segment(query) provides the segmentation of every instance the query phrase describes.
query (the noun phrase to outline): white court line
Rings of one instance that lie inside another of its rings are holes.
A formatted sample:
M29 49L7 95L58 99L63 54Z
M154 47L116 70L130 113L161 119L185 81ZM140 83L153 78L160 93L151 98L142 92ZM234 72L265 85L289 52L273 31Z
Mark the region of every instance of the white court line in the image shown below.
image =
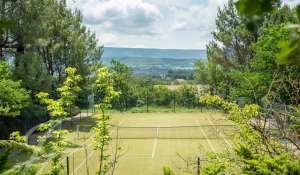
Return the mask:
M151 153L152 160L154 158L156 150L157 144L157 138L155 138L153 144L152 155Z
M199 119L196 119L197 125L199 125L200 127L199 128L202 133L205 137L207 139L205 139L208 143L211 149L212 150L214 151L212 152L216 152L216 151L211 142L208 138L208 137L201 127L200 124L201 123L197 120Z
M224 136L222 133L219 133L219 134L227 145L232 149L233 147L230 143ZM211 115L210 116L208 119L208 120L212 126L213 125L215 124L210 120Z

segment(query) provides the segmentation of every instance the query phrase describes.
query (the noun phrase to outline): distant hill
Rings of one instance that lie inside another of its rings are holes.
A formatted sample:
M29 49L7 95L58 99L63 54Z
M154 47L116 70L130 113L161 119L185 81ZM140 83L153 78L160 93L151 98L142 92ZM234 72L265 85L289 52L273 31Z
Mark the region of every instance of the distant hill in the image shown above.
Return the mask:
M105 47L103 55L102 60L104 64L108 64L112 59L116 59L134 69L136 75L154 74L158 75L165 74L169 70L179 70L177 69L186 70L193 70L195 61L199 59L206 59L206 50L190 50L168 49L156 49L134 48L119 48Z
M161 58L182 59L205 59L206 57L206 51L204 50L189 50L169 49L158 49L138 48L119 48L105 47L104 50L103 58L113 58L134 57L138 57L157 58Z

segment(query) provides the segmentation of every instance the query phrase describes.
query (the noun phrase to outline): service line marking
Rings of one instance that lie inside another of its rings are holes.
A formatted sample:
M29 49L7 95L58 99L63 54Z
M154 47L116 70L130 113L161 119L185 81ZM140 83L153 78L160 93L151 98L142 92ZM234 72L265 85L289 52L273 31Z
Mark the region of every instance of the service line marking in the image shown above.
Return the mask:
M155 157L156 149L158 140L157 139L156 137L153 142L152 153L151 155L152 159Z
M209 139L208 138L208 137L201 127L201 125L199 128L202 133L205 137L207 139L204 139L208 142L209 146L213 152L217 152L216 151L213 145ZM200 125L200 123L198 119L196 119L197 124Z
M219 134L227 145L232 149L233 147L228 140L224 137L223 133L219 133ZM208 119L208 120L212 126L213 125L215 124L210 120L211 115L210 116Z

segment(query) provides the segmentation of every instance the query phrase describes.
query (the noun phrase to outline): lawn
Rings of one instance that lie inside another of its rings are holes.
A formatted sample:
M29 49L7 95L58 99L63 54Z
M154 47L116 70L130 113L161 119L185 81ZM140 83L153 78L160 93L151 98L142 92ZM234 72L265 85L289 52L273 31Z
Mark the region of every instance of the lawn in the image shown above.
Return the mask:
M145 175L162 174L162 167L166 165L170 167L181 174L190 173L195 173L197 156L201 159L206 159L208 153L215 152L231 151L234 146L232 139L232 135L235 131L231 121L227 120L224 114L216 112L184 112L176 113L166 112L144 113L134 113L128 112L124 113L116 112L112 112L111 124L115 126L111 128L111 135L113 139L108 151L113 155L116 149L116 142L122 148L118 152L118 161L115 173L117 175ZM93 149L92 141L93 136L89 129L95 124L95 118L92 117L76 122L69 128L71 132L68 136L68 140L76 144L74 147L67 150L69 155L70 172L79 175L87 174L88 170L90 175L96 173L98 166L98 152ZM83 149L83 143L86 143L86 149ZM118 132L118 140L116 138ZM205 164L205 161L200 164ZM85 157L88 158L86 162Z

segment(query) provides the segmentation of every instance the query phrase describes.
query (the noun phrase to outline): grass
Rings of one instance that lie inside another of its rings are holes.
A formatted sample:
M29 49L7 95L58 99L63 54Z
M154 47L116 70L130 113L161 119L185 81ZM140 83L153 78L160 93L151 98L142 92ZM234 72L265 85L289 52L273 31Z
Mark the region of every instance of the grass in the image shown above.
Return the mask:
M125 136L133 136L129 139L119 139L119 144L122 148L119 153L119 158L115 174L125 175L140 174L146 175L161 174L163 166L169 166L179 174L183 174L187 172L193 174L196 169L194 162L199 157L204 160L211 151L215 153L232 150L234 143L230 137L209 138L209 132L212 130L208 130L203 127L199 127L186 130L179 128L172 128L166 131L158 130L159 134L167 134L167 138L161 139L155 138L155 133L156 129L154 129L154 136L146 138L145 135L153 135L153 131L142 128L124 129L118 131ZM179 112L175 113L167 112L138 113L126 112L117 112L111 111L112 117L111 124L125 127L158 127L181 126L185 125L189 126L200 125L232 125L231 121L227 120L224 114L217 112ZM73 126L68 128L71 132L68 136L69 140L79 145L78 147L68 149L70 164L70 171L73 172L73 162L75 174L85 175L88 167L89 174L93 174L97 171L98 163L99 153L93 149L92 140L92 133L88 131L95 123L95 116L76 122ZM87 142L88 161L87 168L85 162L85 153L82 144L86 141ZM110 147L107 151L113 154L117 140L113 139L111 142ZM77 136L76 127L78 124L87 126L82 128L79 133L79 137ZM198 133L199 139L188 139L187 134L193 135ZM188 159L192 164L186 164ZM227 130L227 132L235 132L232 130Z

